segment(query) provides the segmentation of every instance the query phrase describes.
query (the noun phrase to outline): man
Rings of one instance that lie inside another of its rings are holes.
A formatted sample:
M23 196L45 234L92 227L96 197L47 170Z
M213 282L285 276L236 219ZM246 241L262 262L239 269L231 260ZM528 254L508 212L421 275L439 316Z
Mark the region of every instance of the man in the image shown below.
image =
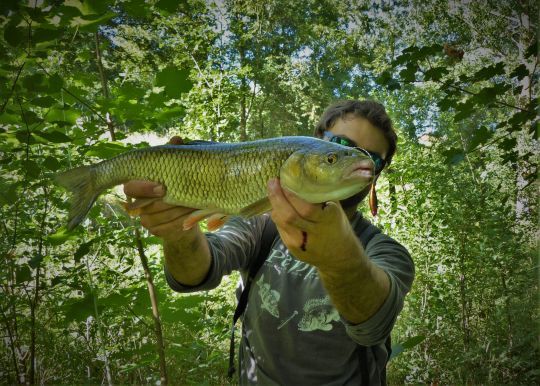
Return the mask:
M240 349L240 383L300 385L309 384L378 384L382 382L380 375L386 364L388 353L384 345L413 281L414 266L406 249L389 237L381 233L376 234L364 249L354 231L363 220L356 209L359 202L369 194L370 188L340 203L309 204L281 187L278 178L268 182L268 194L272 207L271 218L276 224L279 233L264 264L260 269L252 288L243 321L242 341ZM238 269L244 276L249 264L257 255L260 248L262 231L269 218L265 215L246 220L235 218L214 234L203 234L197 225L188 231L182 231L182 222L194 209L172 206L158 201L142 210L140 223L152 233L162 238L165 258L165 272L169 285L176 291L187 292L213 288L219 284L223 275ZM389 164L396 149L396 135L383 106L373 101L343 101L330 106L323 115L315 131L317 137L363 148L370 153L376 164L375 176L371 191L373 195L375 181L385 164ZM136 198L162 196L164 187L148 182L132 181L123 187L127 195ZM361 346L367 346L363 356L358 355ZM366 367L370 380L361 379L365 371Z

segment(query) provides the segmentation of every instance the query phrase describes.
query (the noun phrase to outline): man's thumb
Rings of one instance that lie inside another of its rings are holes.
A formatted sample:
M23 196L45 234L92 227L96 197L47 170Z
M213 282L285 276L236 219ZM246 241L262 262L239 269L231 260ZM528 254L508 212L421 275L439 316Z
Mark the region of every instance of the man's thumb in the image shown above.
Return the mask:
M169 144L176 145L180 145L184 144L184 142L182 138L178 136L174 136L169 140Z

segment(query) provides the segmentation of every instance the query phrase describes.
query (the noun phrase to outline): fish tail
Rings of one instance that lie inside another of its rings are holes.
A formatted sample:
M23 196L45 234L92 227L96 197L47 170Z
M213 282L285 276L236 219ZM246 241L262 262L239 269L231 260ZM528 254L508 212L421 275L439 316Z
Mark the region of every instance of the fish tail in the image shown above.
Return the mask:
M60 185L67 189L72 195L70 199L70 204L69 219L67 228L71 230L84 220L92 206L101 192L101 189L96 188L95 178L95 174L92 166L82 166L55 175L55 181Z

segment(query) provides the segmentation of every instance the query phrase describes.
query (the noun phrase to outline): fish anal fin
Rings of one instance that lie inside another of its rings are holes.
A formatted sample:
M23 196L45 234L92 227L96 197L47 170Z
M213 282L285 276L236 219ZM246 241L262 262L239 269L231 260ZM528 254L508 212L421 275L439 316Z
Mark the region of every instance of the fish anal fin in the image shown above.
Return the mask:
M220 228L229 220L230 216L225 214L219 213L215 213L215 214L211 216L208 218L207 227L209 231L214 231Z
M240 212L240 216L247 218L262 214L270 211L272 207L268 198L269 197L265 197L243 208Z
M188 230L192 228L196 223L217 214L223 216L222 212L224 211L217 209L213 208L211 209L203 209L197 210L193 212L184 220L183 227L184 230Z

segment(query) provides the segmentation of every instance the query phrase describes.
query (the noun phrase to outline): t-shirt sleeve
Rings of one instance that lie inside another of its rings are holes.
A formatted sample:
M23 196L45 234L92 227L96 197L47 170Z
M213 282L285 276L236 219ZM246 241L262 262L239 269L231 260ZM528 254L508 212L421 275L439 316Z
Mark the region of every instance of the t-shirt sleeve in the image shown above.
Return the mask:
M211 256L211 264L210 269L206 277L201 284L194 286L188 286L181 283L174 279L166 265L164 269L167 282L172 289L178 292L193 292L212 289L217 287L220 283L224 275L228 275L234 270L246 270L250 262L259 252L262 232L267 219L267 215L263 215L247 219L235 217L230 220L218 231L214 233L205 233L209 244Z
M352 324L342 319L348 334L353 340L362 345L367 346L371 346L383 344L389 334L390 334L399 313L402 310L406 294L410 291L414 277L414 264L406 248L393 239L383 234L378 234L369 242L366 253L372 262L384 270L388 275L390 283L390 290L387 298L378 311L369 319L359 324Z

